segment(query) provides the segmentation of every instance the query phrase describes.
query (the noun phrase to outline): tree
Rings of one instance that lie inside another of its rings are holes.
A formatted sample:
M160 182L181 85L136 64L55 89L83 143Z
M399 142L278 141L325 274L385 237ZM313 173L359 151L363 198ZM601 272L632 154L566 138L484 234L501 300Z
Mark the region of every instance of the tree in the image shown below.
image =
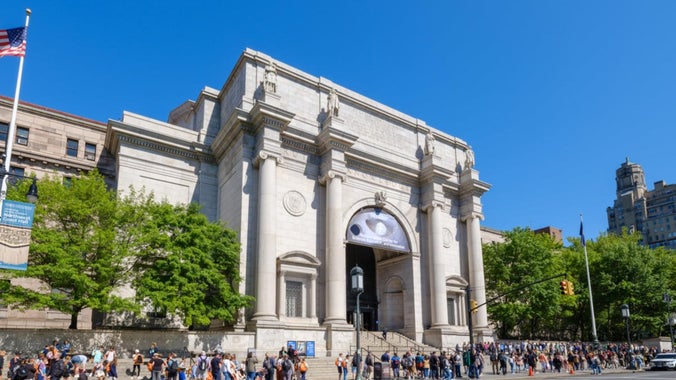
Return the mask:
M673 251L668 251L663 248L653 249L640 244L641 234L629 234L625 232L621 235L602 235L594 242L587 242L591 282L596 318L600 322L599 337L612 340L623 340L626 334L620 308L622 304L629 304L631 312L631 329L639 336L658 336L665 318L662 294L669 291L669 283L673 276ZM585 310L585 320L590 319L588 298L584 295L587 303L579 305ZM570 248L578 251L582 249L579 244ZM583 286L587 290L587 282L585 277Z
M238 310L251 304L253 297L238 294L237 287L240 281L239 272L239 261L240 247L235 233L219 223L210 223L206 217L199 212L199 205L177 206L164 203L152 204L149 210L150 218L144 228L149 248L142 252L138 267L140 275L134 283L139 302L149 301L154 307L172 312L181 318L185 325L197 327L208 325L213 318L232 322L236 317Z
M13 283L3 296L3 300L7 305L21 309L50 308L71 315L70 328L76 329L78 316L83 309L90 308L104 313L117 312L139 313L143 308L161 308L180 317L185 325L207 325L212 317L230 322L238 309L251 304L251 298L236 293L239 277L239 246L234 232L217 223L209 222L196 205L174 205L155 201L153 195L131 189L127 196L120 196L107 188L104 178L94 170L64 184L59 176L39 180L40 197L36 206L27 271L23 273L3 271L5 277L25 277L37 279L44 285L41 289L30 289ZM28 184L22 182L7 195L11 198L22 199ZM138 288L125 291L130 285Z
M29 253L28 268L25 273L9 273L9 275L38 279L44 286L40 289L31 289L16 285L11 287L3 297L8 305L21 309L50 308L71 315L71 323L69 328L76 329L78 316L83 309L90 308L104 312L115 311L136 311L141 310L133 299L118 295L114 290L131 281L133 273L128 262L134 251L134 241L121 241L116 233L130 228L134 220L122 218L121 205L114 192L107 189L104 179L97 171L74 178L66 185L58 175L39 180L39 200L36 206ZM22 185L9 192L9 197L21 199L25 192Z
M560 251L563 246L545 234L535 234L530 229L517 228L505 233L506 243L494 243L483 246L484 264L487 292L487 297L490 298L505 294L499 301L488 305L489 316L498 328L500 337L511 337L550 338L553 333L557 333L562 314L561 298L557 281L538 283L515 292L510 291L520 287L563 272L561 260L553 253Z

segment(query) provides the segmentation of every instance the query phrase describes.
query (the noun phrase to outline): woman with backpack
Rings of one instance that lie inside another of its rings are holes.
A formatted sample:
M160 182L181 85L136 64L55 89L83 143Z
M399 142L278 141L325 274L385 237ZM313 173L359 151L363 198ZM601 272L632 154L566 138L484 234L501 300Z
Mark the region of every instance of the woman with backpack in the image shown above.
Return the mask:
M144 360L143 356L138 349L136 349L134 354L132 357L133 364L131 378L132 376L132 379L140 377L140 367Z
M210 361L207 356L205 351L202 351L198 357L196 362L195 377L197 379L202 380L206 379L208 373L210 368Z
M177 380L178 376L179 368L179 362L175 354L176 353L171 352L167 357L166 365L167 371L167 380Z
M254 353L250 351L247 353L247 357L245 363L247 380L255 380L256 374L256 365L258 361L257 357L253 354Z
M308 366L305 357L302 357L300 360L299 366L299 371L301 375L301 380L306 380L306 373L308 369Z

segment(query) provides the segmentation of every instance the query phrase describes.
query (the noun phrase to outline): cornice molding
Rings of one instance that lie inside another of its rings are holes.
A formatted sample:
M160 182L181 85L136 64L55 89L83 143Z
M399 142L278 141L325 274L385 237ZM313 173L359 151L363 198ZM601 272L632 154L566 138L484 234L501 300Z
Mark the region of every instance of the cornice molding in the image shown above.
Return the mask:
M132 145L164 153L170 155L177 156L197 161L203 162L216 163L213 155L202 152L185 150L158 143L141 138L122 134L119 134L118 140Z

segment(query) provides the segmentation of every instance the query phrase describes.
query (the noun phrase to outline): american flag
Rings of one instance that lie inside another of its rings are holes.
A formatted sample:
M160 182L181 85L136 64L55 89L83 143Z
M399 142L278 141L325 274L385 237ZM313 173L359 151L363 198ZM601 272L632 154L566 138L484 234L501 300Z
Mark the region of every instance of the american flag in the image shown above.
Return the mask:
M21 28L16 28L4 30L0 30L0 57L5 56L18 56L22 57L25 55L26 47L26 27L19 27Z

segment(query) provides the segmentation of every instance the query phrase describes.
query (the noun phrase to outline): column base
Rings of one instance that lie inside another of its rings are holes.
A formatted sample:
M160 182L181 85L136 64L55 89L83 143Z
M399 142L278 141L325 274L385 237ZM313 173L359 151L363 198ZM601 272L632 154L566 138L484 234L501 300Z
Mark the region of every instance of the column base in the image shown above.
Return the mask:
M349 324L344 320L335 320L331 321L324 321L322 326L326 328L327 338L326 342L327 356L331 357L335 357L341 352L346 351L349 347L354 346L355 333L355 329L353 325Z
M439 325L437 326L433 326L423 332L423 342L428 345L440 348L444 347L445 337L451 334L451 329L449 325Z

